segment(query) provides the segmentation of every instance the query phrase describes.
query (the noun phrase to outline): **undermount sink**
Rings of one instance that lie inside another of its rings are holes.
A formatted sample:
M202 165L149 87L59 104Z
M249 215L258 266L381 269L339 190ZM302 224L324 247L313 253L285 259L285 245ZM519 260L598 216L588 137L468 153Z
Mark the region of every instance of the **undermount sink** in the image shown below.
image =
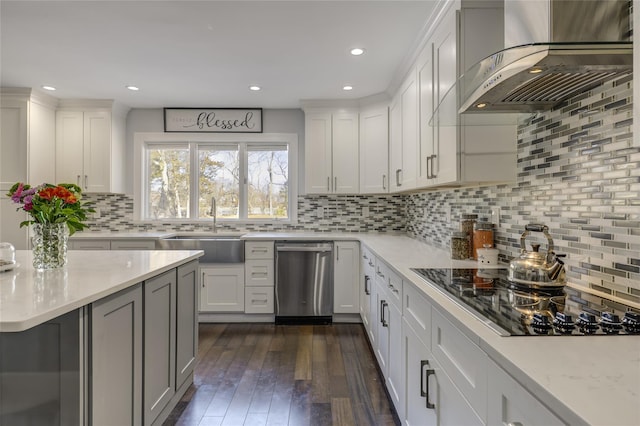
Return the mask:
M204 235L200 234L196 235L180 235L157 240L156 248L163 250L204 250L204 255L199 258L200 263L240 263L244 262L244 240L241 240L239 235L209 234Z

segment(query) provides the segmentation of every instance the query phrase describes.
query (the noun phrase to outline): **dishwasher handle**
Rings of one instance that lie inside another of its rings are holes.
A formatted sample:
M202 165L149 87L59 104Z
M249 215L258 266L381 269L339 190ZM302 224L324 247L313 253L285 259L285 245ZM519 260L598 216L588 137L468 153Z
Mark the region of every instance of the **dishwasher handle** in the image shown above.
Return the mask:
M276 245L276 251L281 252L329 252L333 251L333 246L328 244L316 245L290 244L292 245Z

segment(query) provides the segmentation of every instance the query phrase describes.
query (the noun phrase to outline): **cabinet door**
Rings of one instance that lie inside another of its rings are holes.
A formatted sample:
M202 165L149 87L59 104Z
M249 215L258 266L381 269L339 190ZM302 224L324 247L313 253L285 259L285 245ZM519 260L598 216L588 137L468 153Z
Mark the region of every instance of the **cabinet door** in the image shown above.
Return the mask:
M175 383L176 391L189 378L195 366L197 353L198 339L198 324L197 317L198 295L198 278L197 274L198 262L194 261L177 268L177 279L176 322L176 378Z
M417 162L416 157L418 142L418 90L416 72L412 70L404 85L401 96L402 120L402 170L400 174L401 189L404 190L415 188L416 184L417 170Z
M489 361L489 371L488 392L489 398L487 424L496 424L531 426L533 425L546 426L563 425L564 423L544 406L539 401L502 369L492 361Z
M377 339L377 344L373 348L381 371L385 379L388 375L389 361L389 330L388 326L389 310L389 302L387 299L383 284L378 280L374 286L375 290L376 310L376 319L375 326L377 329L376 335Z
M305 113L305 184L307 193L312 194L325 194L331 192L332 184L332 148L331 143L332 139L331 118L331 113Z
M457 75L457 37L459 25L458 20L458 11L451 8L438 27L433 38L434 42L435 84L435 104L437 108L436 116L437 124L434 137L434 156L431 162L435 185L456 181L458 177L458 145L459 147L457 120L457 97L455 93L455 86Z
M142 388L143 368L142 363L143 323L143 307L142 286L139 284L93 303L91 307L91 372L90 381L91 407L89 411L92 425L140 425L142 421Z
M434 106L434 60L433 43L429 41L421 53L418 68L419 95L420 111L420 141L418 145L417 184L420 186L427 186L433 184L433 179L434 145L435 124L438 122L433 120Z
M403 321L402 334L404 380L406 397L405 418L404 424L411 426L434 426L438 424L436 407L437 383L433 375L427 376L427 370L432 368L433 359L427 346L420 340L415 332L406 321Z
M359 192L359 142L358 138L359 132L358 113L337 113L332 115L332 148L333 192L355 194Z
M84 156L83 150L84 148L84 120L82 111L58 111L56 115L56 181L59 183L73 183L81 186L85 191L83 179L84 172L83 168ZM104 157L101 161L107 161L108 157Z
M341 241L334 244L334 313L359 313L359 242L351 242Z
M361 261L360 292L360 312L363 324L372 344L371 338L369 335L371 327L371 306L372 288L374 281L374 263L373 256L364 246L362 249Z
M85 191L90 192L108 192L111 188L111 128L111 113L107 111L84 112L84 142L83 159L84 171L82 179L82 186Z
M175 269L148 280L144 284L144 407L143 416L145 425L151 425L175 393L175 378L176 298L176 273Z
M244 307L245 297L244 290L245 286L244 277L244 263L238 266L233 264L229 265L221 265L202 267L200 269L201 286L200 301L200 312L244 312Z
M388 107L362 111L360 115L360 194L377 193L383 193L388 192L389 188L388 183L388 153L389 147L388 126L389 126Z
M396 96L392 102L389 112L389 187L391 192L401 190L400 174L403 166L402 143L402 109L400 96Z
M486 353L483 351L460 330L447 319L436 309L432 309L432 339L431 350L435 358L446 372L469 403L482 419L486 417L487 403L487 363L488 359Z
M404 381L405 381L403 369L402 332L402 318L401 311L391 302L388 307L388 316L387 318L389 338L388 359L389 360L388 373L386 380L387 387L389 394L398 414L399 418L404 418L405 412Z

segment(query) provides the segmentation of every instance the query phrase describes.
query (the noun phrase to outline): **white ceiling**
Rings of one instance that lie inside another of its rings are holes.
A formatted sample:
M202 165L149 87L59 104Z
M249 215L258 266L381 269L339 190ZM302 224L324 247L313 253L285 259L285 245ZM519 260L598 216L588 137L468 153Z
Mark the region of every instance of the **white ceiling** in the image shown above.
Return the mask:
M58 88L52 95L62 99L112 99L133 108L186 107L237 107L298 108L302 99L359 99L394 89L406 71L416 47L423 37L436 2L432 0L411 1L144 1L1 1L0 6L0 83L2 87L30 87L38 89L44 84ZM355 46L366 48L365 56L355 57L348 53ZM250 92L247 87L253 83L264 87L260 92ZM140 91L130 92L125 85L139 85ZM348 83L355 88L348 93L341 89Z

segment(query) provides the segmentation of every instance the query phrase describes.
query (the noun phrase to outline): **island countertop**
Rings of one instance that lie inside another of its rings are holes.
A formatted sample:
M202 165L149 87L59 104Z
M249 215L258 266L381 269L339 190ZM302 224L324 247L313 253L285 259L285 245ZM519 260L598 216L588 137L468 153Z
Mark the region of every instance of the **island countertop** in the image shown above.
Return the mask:
M192 260L196 260L204 253L200 250L172 251L68 251L68 264L62 268L39 271L33 268L31 251L22 250L16 252L17 268L0 273L0 332L16 332L23 331L88 304Z

